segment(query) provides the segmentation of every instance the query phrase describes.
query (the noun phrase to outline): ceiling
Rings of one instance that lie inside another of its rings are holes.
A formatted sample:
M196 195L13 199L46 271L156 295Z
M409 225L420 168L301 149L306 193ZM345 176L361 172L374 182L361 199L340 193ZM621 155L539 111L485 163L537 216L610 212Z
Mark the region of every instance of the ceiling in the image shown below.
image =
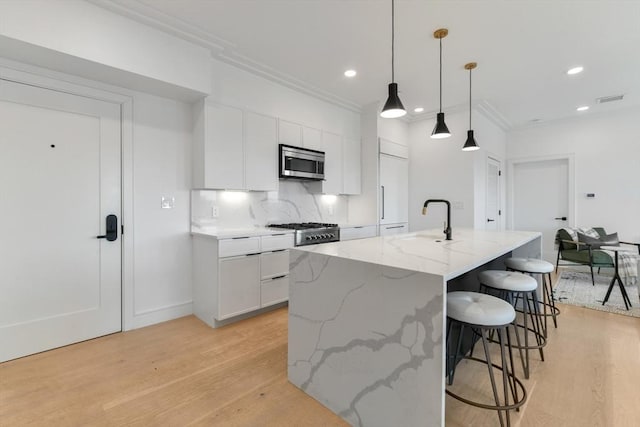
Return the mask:
M440 27L449 28L449 36L443 40L443 110L460 108L468 103L468 73L463 67L466 62L477 61L479 66L473 73L474 99L494 109L507 128L531 125L533 120L545 121L640 105L640 1L592 0L396 0L396 77L402 101L411 114L414 107L422 105L427 113L438 110L438 43L432 32ZM391 78L391 0L114 0L121 13L135 11L136 18L153 17L149 22L162 23L163 28L180 29L176 33L211 47L215 56L249 64L253 68L304 87L344 105L361 106L385 99L387 86ZM625 93L624 101L597 105L594 98ZM569 77L565 71L575 65L583 65L585 72ZM342 72L350 68L357 69L358 75L350 80ZM589 105L590 111L577 113L576 106Z

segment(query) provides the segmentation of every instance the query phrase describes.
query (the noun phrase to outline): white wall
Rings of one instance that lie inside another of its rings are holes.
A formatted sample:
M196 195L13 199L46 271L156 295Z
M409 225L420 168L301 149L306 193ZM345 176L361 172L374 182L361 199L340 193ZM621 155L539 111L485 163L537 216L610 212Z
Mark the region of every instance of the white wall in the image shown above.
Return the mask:
M134 263L134 291L133 318L134 326L138 327L190 314L192 309L190 214L191 162L191 110L190 105L177 101L136 92L134 96L133 127L133 157L134 201L133 211ZM175 197L174 209L161 209L161 196Z
M490 157L500 162L502 174L499 178L500 184L500 195L499 193L501 215L499 219L499 229L506 229L506 183L507 135L505 131L483 115L474 112L473 119L474 134L476 141L481 149L472 153L474 157L474 228L483 229L487 225L486 204L487 176L487 158Z
M85 1L30 0L26 1L0 1L0 46L5 57L53 69L134 89L169 94L203 95L211 91L209 50L111 12Z
M4 67L2 75L11 70L10 76L25 75L28 81L50 88L91 96L96 89L102 93L111 93L128 97L133 101L131 131L124 127L125 141L123 160L125 178L131 176L133 194L128 198L129 180L123 183L125 188L123 224L125 228L125 249L130 251L125 254L125 281L123 290L125 329L135 328L186 315L192 313L190 220L191 156L191 110L190 105L177 101L120 88L0 58L0 67ZM175 197L175 207L169 210L160 208L161 196ZM132 149L129 158L127 137L130 133Z
M542 124L525 129L508 132L508 159L527 158L573 153L575 157L576 225L582 227L602 226L609 232L618 232L621 239L640 241L640 138L640 109L634 108L610 113L589 114L573 119ZM586 193L595 193L596 197L592 199L586 198Z
M443 204L430 206L426 216L420 215L424 200L436 198L449 200L452 205L452 228L454 232L456 227L484 228L486 224L485 208L486 204L486 158L490 155L504 161L506 154L506 139L505 132L484 116L474 111L473 127L480 150L465 153L461 149L466 140L468 125L468 111L446 114L446 123L452 133L452 137L445 139L430 139L435 122L435 118L410 123L409 130L409 221L411 231L441 227L446 219L446 208Z
M430 136L434 126L435 118L412 123L409 130L409 223L411 231L442 227L446 219L446 207L442 204L430 206L427 215L422 216L421 211L424 201L428 199L447 199L453 204L461 202L463 209L452 209L451 218L454 237L456 227L473 227L474 175L474 153L462 152L461 148L466 140L466 118L464 114L446 114L446 123L453 135L448 139L431 139Z

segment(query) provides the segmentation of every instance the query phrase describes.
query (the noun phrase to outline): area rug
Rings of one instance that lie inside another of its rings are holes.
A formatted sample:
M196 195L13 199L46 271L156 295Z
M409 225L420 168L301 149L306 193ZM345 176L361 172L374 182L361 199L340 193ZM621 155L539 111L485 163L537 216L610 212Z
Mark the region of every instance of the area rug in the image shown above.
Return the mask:
M554 287L554 295L556 300L560 303L572 305L608 312L629 316L640 317L640 301L637 285L629 286L624 286L629 296L632 306L630 310L626 310L618 284L614 287L607 303L603 306L602 304L611 280L611 275L595 275L595 286L592 285L590 273L586 272L572 271L561 271L560 277Z

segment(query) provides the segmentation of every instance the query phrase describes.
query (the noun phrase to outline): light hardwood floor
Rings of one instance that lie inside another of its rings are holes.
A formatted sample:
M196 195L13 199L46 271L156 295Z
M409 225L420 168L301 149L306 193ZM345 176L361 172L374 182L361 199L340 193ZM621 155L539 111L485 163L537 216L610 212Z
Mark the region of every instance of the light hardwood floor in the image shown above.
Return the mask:
M116 334L0 364L0 426L164 425L169 426L337 426L346 425L338 417L289 383L286 376L287 330L287 312L285 308L215 330L191 316L129 332ZM640 426L640 319L562 305L558 330L551 330L544 363L533 357L531 380L524 380L530 398L520 412L513 415L514 426ZM446 426L497 426L495 412L470 407L447 397ZM479 383L486 380L486 367L463 364L456 371L456 384Z

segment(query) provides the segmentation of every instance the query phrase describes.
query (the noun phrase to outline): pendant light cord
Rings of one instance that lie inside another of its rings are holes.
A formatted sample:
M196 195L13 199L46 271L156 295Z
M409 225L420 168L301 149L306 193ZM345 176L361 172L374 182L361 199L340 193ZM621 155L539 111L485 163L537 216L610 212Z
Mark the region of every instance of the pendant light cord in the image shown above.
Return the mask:
M471 126L472 120L471 122L472 108L472 69L469 69L469 88L470 86L469 93L469 103L470 107L469 112L469 128L471 131Z
M395 13L394 0L392 0L392 39L391 37L392 43L392 83L395 83L394 70L394 57L395 31L394 25L395 21Z
M442 38L439 39L440 45L440 110L438 111L442 112Z

